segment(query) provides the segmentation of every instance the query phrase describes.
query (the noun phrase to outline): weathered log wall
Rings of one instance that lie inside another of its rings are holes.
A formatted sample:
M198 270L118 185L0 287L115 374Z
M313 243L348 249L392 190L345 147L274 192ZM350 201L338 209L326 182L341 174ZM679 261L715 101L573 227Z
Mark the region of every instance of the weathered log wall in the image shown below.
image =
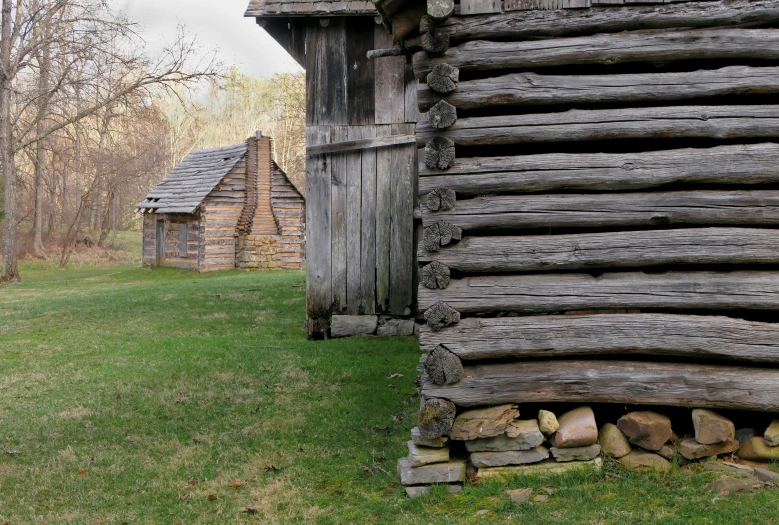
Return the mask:
M779 143L779 28L779 1L736 1L508 12L508 5L529 5L533 2L480 3L483 15L470 4L445 21L425 21L421 30L432 34L413 57L420 110L428 112L418 125L420 218L424 227L417 254L422 274L417 301L427 323L421 330L420 345L428 354L421 386L424 398L449 400L458 407L531 402L594 402L730 408L772 411L779 410L779 323L774 323L779 305ZM448 43L448 48L432 50L432 41Z

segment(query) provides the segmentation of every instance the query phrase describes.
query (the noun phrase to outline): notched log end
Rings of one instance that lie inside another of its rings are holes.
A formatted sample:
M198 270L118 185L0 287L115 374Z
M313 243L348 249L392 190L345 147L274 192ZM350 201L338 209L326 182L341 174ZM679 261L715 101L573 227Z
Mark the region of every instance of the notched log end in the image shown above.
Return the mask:
M449 267L438 261L433 261L433 262L423 267L421 274L421 281L426 288L433 289L444 289L448 287L450 282L450 271Z
M436 212L437 211L449 211L454 209L456 204L456 195L455 191L448 188L438 188L427 194L426 200L426 204L429 210Z
M433 127L439 129L445 129L450 127L456 123L457 119L457 111L455 106L443 100L440 100L428 111L427 116L428 123Z
M454 14L455 6L454 0L427 0L427 14L432 18L436 20L441 21L448 19Z
M451 167L455 160L455 144L449 139L444 137L436 136L427 143L425 147L425 165L430 169L447 169Z
M429 398L424 400L424 402L418 414L418 427L421 435L427 439L436 439L449 434L454 424L456 413L456 407L451 401L439 398Z
M443 302L437 302L424 312L424 316L428 324L432 330L437 331L445 327L460 322L460 313L449 305Z
M439 251L440 247L447 245L454 241L459 241L462 237L462 229L455 225L445 221L439 222L425 227L423 233L423 245L428 252L435 252Z
M459 69L446 63L442 63L436 65L426 77L426 81L429 88L434 91L443 94L447 94L456 90L459 80Z
M425 372L432 383L438 385L444 385L457 383L462 379L463 373L463 366L460 358L443 346L439 346L428 355L423 365Z
M422 48L429 53L436 54L443 54L449 48L450 42L450 34L440 31L436 28L433 29L421 35L421 40Z

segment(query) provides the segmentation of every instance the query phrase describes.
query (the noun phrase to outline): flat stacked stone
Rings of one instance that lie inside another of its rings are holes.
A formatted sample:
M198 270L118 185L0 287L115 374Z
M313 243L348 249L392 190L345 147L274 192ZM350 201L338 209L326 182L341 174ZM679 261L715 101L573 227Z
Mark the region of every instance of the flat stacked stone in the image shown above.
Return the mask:
M545 474L558 474L580 469L600 469L603 460L599 457L589 461L578 461L561 463L549 460L538 463L525 465L485 468L480 468L476 477L481 480L491 480L506 481L518 476L524 475Z
M552 447L550 451L557 462L583 461L588 461L600 456L601 448L599 444L594 444L583 447L561 448Z
M779 419L774 419L764 433L764 440L766 445L770 447L775 447L779 446Z
M462 413L456 418L449 435L452 440L470 440L481 438L495 437L505 433L509 425L520 416L517 405L507 404L493 407L470 410Z
M734 452L739 449L739 442L734 440L728 441L722 443L708 444L703 444L692 438L687 438L682 441L679 450L682 456L689 460L700 459L706 457L715 457L722 454L726 454Z
M432 439L428 439L423 436L422 435L418 427L414 427L411 431L411 435L412 441L415 445L419 446L436 448L440 448L446 446L448 442L448 437L444 436Z
M449 447L444 447L438 448L418 446L412 440L407 443L409 452L408 459L412 467L419 467L425 465L436 463L443 463L449 461Z
M506 433L496 436L488 438L481 438L465 441L466 449L470 452L492 452L529 450L537 447L543 443L544 437L540 431L536 420L527 420L525 421L514 421L506 428Z
M466 466L465 461L456 460L443 463L438 463L426 465L414 468L408 458L401 458L398 462L397 470L402 484L408 486L438 484L461 483L465 481L466 473Z
M728 442L735 439L735 426L731 421L717 413L706 409L693 409L692 416L695 434L695 440L699 443L706 445Z
M643 450L635 449L618 460L619 463L627 467L639 470L644 470L648 469L655 470L661 470L665 471L670 470L671 466L669 461L657 454Z
M475 452L470 455L471 463L478 468L507 466L510 465L521 465L541 462L549 457L549 450L542 446L529 450L514 450L498 452Z
M628 438L629 442L646 450L653 451L660 450L665 443L667 443L672 436L671 423L669 418L659 413L648 411L635 411L621 417L618 421L617 426Z
M738 455L741 459L764 462L779 460L779 447L774 447L768 446L764 438L765 437L755 437L740 444L738 451Z

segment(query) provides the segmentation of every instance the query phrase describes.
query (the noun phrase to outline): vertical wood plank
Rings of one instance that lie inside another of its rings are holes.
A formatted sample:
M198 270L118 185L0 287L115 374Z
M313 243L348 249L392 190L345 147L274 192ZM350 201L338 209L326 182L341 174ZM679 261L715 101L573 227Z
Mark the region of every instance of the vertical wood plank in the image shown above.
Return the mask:
M310 337L322 337L328 334L332 300L331 251L330 247L331 241L330 217L331 209L331 191L330 168L325 154L316 156L307 156L306 194L307 198L306 213L307 256L306 267L307 279L306 283L307 301L307 328ZM328 143L330 138L328 127L311 126L307 128L307 145L312 146Z
M361 314L376 314L376 230L377 224L376 220L377 194L377 150L372 148L362 151L361 162L362 174L361 241L361 296L362 300L361 307ZM375 126L365 126L363 138L375 138L377 130Z
M390 282L390 266L391 196L392 148L385 147L376 149L377 161L376 198L376 298L377 312L384 313L389 311ZM377 137L391 136L392 131L391 126L387 125L377 126Z
M347 235L346 226L348 201L347 200L347 170L345 153L334 153L329 155L330 159L331 193L331 226L332 278L333 302L332 311L337 314L344 313L347 303L346 283L347 277ZM341 142L347 140L347 128L343 126L333 126L331 129L330 142Z
M361 150L346 153L346 291L346 314L357 315L361 313L362 298L361 289L361 251L362 179ZM348 140L358 140L363 138L363 127L349 127L348 134Z
M405 57L382 57L374 60L375 82L375 124L389 124L405 122ZM381 26L376 25L374 44L377 49L392 47L392 39Z
M343 18L333 18L326 27L321 27L317 20L312 20L307 25L306 51L307 95L307 123L311 125L347 125L347 95L346 38L345 23Z
M415 77L413 70L413 66L411 63L405 64L405 123L416 123L420 120L421 116L418 105L417 96L417 91L419 83Z
M407 315L411 314L413 279L413 234L414 172L415 147L408 145L391 148L391 196L390 271L390 312L395 315ZM414 124L392 125L392 134L409 134L414 132Z
M374 67L373 61L368 59L366 55L369 50L373 49L374 33L374 25L372 17L347 17L346 22L346 47L347 83L347 116L349 125L369 125L374 123L375 90Z
M489 13L497 13L501 12L501 0L461 0L460 5L460 15L464 16L469 15Z

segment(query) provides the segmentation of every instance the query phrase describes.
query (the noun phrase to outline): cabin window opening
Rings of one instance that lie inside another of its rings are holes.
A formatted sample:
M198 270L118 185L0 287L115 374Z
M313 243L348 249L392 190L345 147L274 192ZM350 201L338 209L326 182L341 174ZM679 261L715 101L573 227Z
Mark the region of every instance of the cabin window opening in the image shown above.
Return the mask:
M179 242L180 246L179 247L180 257L187 258L188 253L187 236L188 233L187 228L187 224L179 224Z

